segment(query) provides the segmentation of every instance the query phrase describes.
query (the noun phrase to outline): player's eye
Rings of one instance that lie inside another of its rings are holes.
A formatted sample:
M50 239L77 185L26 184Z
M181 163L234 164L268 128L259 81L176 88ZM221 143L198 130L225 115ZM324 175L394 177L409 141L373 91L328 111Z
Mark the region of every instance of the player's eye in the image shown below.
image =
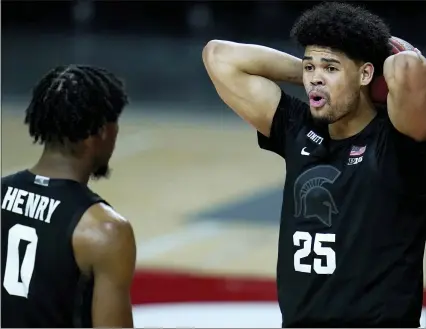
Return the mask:
M314 65L308 64L304 66L305 71L312 71L314 69L313 66Z
M331 73L332 72L338 71L338 69L336 67L332 66L328 66L327 68L326 66L326 71Z

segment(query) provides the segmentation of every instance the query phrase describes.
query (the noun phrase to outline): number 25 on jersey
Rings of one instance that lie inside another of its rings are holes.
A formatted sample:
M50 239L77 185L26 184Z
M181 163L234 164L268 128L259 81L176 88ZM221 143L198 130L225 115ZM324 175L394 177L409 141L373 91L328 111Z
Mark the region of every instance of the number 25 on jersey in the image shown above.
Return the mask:
M324 247L322 243L335 243L335 234L315 233L313 247L312 249L312 235L308 232L300 231L296 231L293 236L293 242L295 246L302 246L302 248L296 251L294 255L294 267L295 271L307 273L312 273L312 268L315 273L319 274L328 275L333 274L336 268L336 256L334 250L329 247ZM321 258L313 258L313 264L302 263L302 260L310 255L312 251L319 256L324 256ZM325 265L322 264L325 258Z

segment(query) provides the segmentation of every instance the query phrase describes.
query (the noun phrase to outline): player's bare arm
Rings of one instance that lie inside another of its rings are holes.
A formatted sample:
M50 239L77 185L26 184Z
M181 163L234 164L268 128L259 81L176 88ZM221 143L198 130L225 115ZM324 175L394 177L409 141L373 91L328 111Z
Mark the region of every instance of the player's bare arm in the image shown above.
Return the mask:
M426 83L426 58L419 53L412 51L405 51L389 57L384 64L384 75L389 91L387 102L389 116L396 129L417 141L426 141L426 91L425 87Z
M302 61L298 58L271 48L257 45L236 43L227 41L212 40L205 47L203 51L203 60L208 73L221 99L243 119L253 126L264 135L268 137L270 132L271 123L281 97L280 87L275 82L284 81L302 85Z
M94 327L112 327L129 328L133 327L132 307L131 303L130 292L135 266L136 250L134 234L130 223L121 216L110 207L101 202L89 208L76 228L73 238L73 245L77 263L84 274L94 276L94 287L92 305L92 318Z

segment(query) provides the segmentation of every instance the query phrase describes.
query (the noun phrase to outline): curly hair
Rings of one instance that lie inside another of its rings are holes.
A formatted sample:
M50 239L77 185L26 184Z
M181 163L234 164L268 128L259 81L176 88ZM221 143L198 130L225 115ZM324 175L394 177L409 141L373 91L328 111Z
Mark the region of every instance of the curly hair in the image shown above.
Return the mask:
M326 2L315 6L302 14L295 23L290 34L301 46L305 47L310 45L323 46L338 50L344 53L353 60L357 60L365 62L371 62L375 68L375 76L382 74L384 61L391 53L391 49L389 45L390 29L381 18L373 14L364 8L344 3L332 2Z
M73 143L83 140L97 133L104 124L117 121L123 109L128 103L128 97L124 90L124 85L117 77L105 69L84 65L69 65L54 68L43 77L34 88L31 101L26 111L25 122L29 127L29 133L35 143L46 144L62 144L66 141Z

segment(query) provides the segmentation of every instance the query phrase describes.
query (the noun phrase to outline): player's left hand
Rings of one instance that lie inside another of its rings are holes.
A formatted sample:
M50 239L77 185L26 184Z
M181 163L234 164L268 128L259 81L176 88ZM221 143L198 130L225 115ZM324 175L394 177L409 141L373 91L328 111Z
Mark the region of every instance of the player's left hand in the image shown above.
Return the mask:
M385 104L387 103L388 87L385 80L383 76L379 76L372 81L370 88L370 92L373 103ZM392 50L391 56L400 52L405 51L414 51L419 54L422 53L416 48L409 43L397 37L392 36L389 40L389 43L391 47L391 52Z

